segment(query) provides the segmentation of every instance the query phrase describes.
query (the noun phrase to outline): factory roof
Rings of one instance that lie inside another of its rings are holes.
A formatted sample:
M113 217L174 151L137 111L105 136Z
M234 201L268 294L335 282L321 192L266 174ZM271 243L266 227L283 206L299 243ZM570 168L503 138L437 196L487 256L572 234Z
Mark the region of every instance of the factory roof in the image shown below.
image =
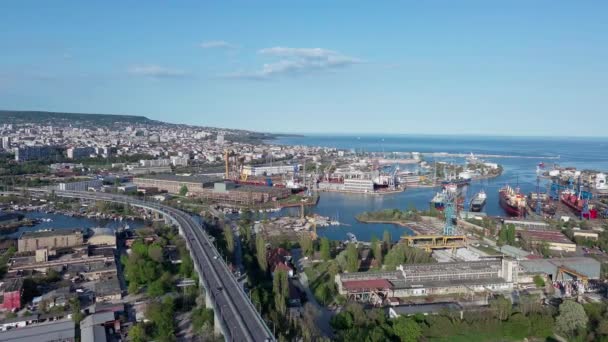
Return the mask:
M34 231L24 232L20 237L20 239L25 238L38 238L45 237L60 236L64 236L76 234L82 234L81 230L75 229L60 229L58 230L50 230Z
M592 279L599 279L601 266L600 262L592 258L584 257L570 257L566 258L538 259L520 261L521 266L529 273L543 273L551 275L554 280L557 275L557 268L561 266L581 273Z
M170 181L188 183L206 183L218 181L223 178L215 176L197 175L189 175L191 176L168 174L157 174L155 175L150 175L140 176L134 179L149 179Z
M5 281L0 283L0 290L1 288L3 292L9 292L20 291L23 285L23 278L10 278L12 279L8 279Z
M101 281L95 283L95 293L100 296L111 295L119 293L121 293L120 285L117 279L113 278L112 279Z
M115 231L114 230L110 228L100 227L95 227L90 229L91 236L98 236L102 235L113 236L115 235Z
M524 230L518 232L524 240L543 241L550 243L575 244L570 240L562 233L558 231L534 230Z
M55 321L44 323L31 325L24 327L9 330L4 332L0 332L0 341L25 342L59 341L70 340L75 340L75 323L70 318L65 320Z
M384 279L372 279L368 280L359 280L345 281L342 283L344 288L350 291L362 290L373 289L391 289L393 286L388 280Z
M414 315L420 313L437 313L441 312L445 310L462 310L462 308L459 304L452 302L447 302L445 303L416 304L414 305L403 305L391 307L389 310L392 310L396 316L404 315Z

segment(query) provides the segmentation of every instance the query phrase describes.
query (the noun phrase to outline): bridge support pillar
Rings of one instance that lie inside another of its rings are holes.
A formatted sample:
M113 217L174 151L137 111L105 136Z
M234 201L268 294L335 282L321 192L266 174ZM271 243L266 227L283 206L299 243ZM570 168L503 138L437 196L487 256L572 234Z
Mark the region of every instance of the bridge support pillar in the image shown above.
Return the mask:
M213 308L213 304L211 300L211 298L209 294L208 290L205 290L205 304L206 308Z
M220 335L225 336L222 330L222 325L221 320L217 313L217 310L215 310L214 313L214 334L216 335Z

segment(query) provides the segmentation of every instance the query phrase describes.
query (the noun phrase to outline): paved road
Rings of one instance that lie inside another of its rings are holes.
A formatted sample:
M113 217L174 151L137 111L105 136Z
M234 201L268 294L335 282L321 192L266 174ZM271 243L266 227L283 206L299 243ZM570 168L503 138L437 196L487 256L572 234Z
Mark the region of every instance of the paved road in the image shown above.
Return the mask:
M272 334L242 288L238 283L222 259L199 223L190 215L180 210L153 202L142 201L131 197L104 193L55 191L56 196L126 203L136 206L154 210L171 219L180 226L185 236L188 247L192 255L198 272L215 306L215 311L220 320L226 334L226 341L275 341Z

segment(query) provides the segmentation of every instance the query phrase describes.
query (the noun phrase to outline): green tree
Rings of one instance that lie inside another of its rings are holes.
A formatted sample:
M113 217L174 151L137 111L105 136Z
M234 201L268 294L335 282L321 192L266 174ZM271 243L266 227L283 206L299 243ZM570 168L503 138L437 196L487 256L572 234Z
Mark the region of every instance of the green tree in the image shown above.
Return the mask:
M347 264L346 268L348 272L355 272L358 270L359 266L359 257L358 250L356 244L352 243L349 243L347 247L347 251L346 258Z
M180 251L180 256L181 260L179 273L184 277L189 279L192 275L194 268L193 262L186 248L181 248Z
M336 275L340 272L340 268L339 264L335 261L330 261L327 268L327 271L332 281L334 280L335 276Z
M329 239L325 237L321 239L320 246L320 252L321 258L325 261L327 261L331 259L331 254L330 243Z
M230 224L224 224L223 232L225 241L226 241L226 247L231 256L234 252L235 248L235 241L233 232L231 227Z
M157 243L152 243L148 248L147 255L148 253L149 258L156 262L161 263L163 262L163 247L161 246Z
M497 296L497 297L489 300L490 307L494 314L496 318L503 321L507 319L511 315L512 309L512 305L511 301L503 296Z
M552 335L554 326L554 320L552 316L544 313L533 313L529 315L530 323L531 328L530 333L531 336L542 337L548 337Z
M331 291L327 284L323 283L316 288L314 294L317 299L324 305L326 305L328 300L330 299Z
M259 233L256 238L256 253L257 259L259 266L262 271L266 272L268 265L267 266L266 249L266 243L263 238Z
M128 337L129 341L134 342L145 342L149 340L147 336L144 328L143 325L138 323L138 324L133 325L128 331Z
M582 305L572 300L565 300L559 307L559 314L556 319L556 329L560 332L572 338L578 329L585 329L588 322L588 318Z
M388 251L391 247L392 242L392 238L390 232L387 230L386 229L383 233L383 247L385 251Z
M422 330L418 323L412 318L401 316L393 321L393 330L396 336L403 342L416 342L422 335Z
M535 275L533 278L533 280L537 288L543 288L545 286L545 282L542 276L538 275Z
M69 301L72 314L72 320L77 324L81 323L80 322L84 317L83 313L81 311L81 306L80 302L78 298L74 298Z
M192 311L192 323L193 329L195 333L200 333L208 331L213 327L214 321L214 314L212 309L202 308L198 308Z
M313 248L313 243L310 235L306 233L305 233L300 236L300 244L302 251L302 253L306 256L312 256L314 251Z
M163 303L155 302L151 303L148 307L146 316L153 322L156 334L155 335L159 341L174 341L175 339L174 305L174 300L170 297L165 297L162 302Z
M541 255L545 258L547 258L551 256L551 254L548 242L546 241L542 241L539 246L539 251Z
M182 185L180 188L179 193L180 196L186 196L188 194L189 190L187 186L186 185Z

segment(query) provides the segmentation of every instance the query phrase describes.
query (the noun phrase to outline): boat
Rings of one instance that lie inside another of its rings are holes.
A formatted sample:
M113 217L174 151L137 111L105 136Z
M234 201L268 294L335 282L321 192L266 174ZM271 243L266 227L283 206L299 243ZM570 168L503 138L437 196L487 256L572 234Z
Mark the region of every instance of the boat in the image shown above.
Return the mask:
M357 243L357 238L354 233L348 232L347 231L347 235L346 233L348 239L344 242L351 243Z
M470 210L473 212L481 212L486 204L487 196L484 190L482 190L475 194L475 195L471 201L470 206Z
M536 211L537 207L537 198L540 198L541 205L541 209L542 213L552 216L557 212L557 206L553 202L549 195L546 193L542 193L538 194L535 192L531 192L528 196L528 205L531 211Z
M511 216L524 217L527 212L527 202L525 196L519 192L519 189L514 189L507 185L499 190L499 202L501 206L507 215Z
M444 187L445 188L447 186L451 184L454 184L459 187L462 187L466 185L470 184L471 179L469 178L459 178L461 177L449 180L445 180L441 182L443 188Z
M430 202L431 207L437 210L442 211L445 207L446 198L444 192L437 192L436 194Z
M588 213L583 213L585 205L586 200L581 197L575 190L569 189L565 189L562 193L560 197L561 202L570 208L579 216L589 219L595 219L598 217L598 213L597 209L588 206Z
M595 178L595 188L598 194L608 194L608 184L606 181L606 175L603 173L598 173Z

